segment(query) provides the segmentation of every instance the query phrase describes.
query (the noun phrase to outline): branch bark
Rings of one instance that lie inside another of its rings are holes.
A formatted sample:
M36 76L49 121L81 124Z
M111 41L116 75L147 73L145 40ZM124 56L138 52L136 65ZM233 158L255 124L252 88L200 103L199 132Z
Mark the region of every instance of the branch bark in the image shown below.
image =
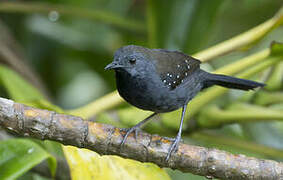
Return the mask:
M157 135L151 135L143 132L139 133L136 139L131 133L123 147L119 147L124 134L123 130L114 127L110 125L86 121L79 117L56 113L56 112L38 109L23 105L4 98L0 98L0 126L22 136L31 137L44 140L48 139L59 142L66 145L72 145L77 147L90 149L102 155L116 155L137 160L143 162L152 162L162 167L166 167L203 176L225 179L283 179L283 164L275 161L258 159L251 157L247 157L243 155L234 155L227 152L215 149L210 149L202 147L183 144L181 143L177 152L172 154L169 162L164 161L171 141Z

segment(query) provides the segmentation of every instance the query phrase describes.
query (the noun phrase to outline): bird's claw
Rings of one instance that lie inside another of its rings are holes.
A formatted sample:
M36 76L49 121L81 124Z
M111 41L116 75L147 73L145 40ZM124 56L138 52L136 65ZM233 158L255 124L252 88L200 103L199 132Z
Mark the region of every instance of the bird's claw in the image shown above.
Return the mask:
M123 138L122 143L121 141L121 146L123 146L126 141L126 140L130 134L134 131L135 133L135 139L137 139L138 133L139 130L140 132L140 128L138 127L133 127L131 128L126 128L122 129L127 132L126 133L124 137Z
M177 139L175 138L165 137L161 137L164 139L170 141L175 141ZM184 142L183 139L181 139L178 141L183 143Z
M168 153L165 160L166 160L167 163L169 159L170 158L172 153L177 151L178 150L179 142L181 141L181 137L177 136L174 140L173 138L173 143L171 144L169 149L168 152Z

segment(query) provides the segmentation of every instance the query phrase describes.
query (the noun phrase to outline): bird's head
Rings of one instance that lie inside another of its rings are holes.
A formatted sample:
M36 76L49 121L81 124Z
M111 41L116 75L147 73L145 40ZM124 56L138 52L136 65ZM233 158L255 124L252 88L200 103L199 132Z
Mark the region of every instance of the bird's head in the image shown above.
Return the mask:
M112 69L119 72L124 72L122 71L132 74L139 73L146 70L146 69L150 69L150 61L146 60L149 58L149 50L146 48L139 46L133 45L130 45L122 47L115 52L113 62L109 64L105 67L105 70L109 70Z

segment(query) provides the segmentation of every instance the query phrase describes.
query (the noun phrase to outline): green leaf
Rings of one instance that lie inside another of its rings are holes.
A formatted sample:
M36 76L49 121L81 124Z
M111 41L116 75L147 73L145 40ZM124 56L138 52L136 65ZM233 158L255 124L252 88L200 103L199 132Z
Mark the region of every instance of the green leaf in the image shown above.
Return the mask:
M0 77L1 83L6 89L10 97L14 100L19 102L28 101L34 101L44 99L43 95L36 89L33 87L28 83L21 77L16 73L5 66L0 66Z
M183 40L186 33L187 27L188 22L191 20L191 16L193 9L195 5L195 0L188 0L170 1L166 1L166 3L162 0L147 0L147 14L149 42L150 47L171 49L169 48L179 48L183 46Z
M22 176L17 179L18 180L51 180L51 178L47 178L39 175L35 173L27 172L29 173L26 173Z
M49 164L51 173L54 177L56 169L56 159L38 145L35 143L29 140L23 139L11 139L4 141L0 141L0 179L14 179L20 176L26 172L30 169L44 160L47 159Z
M39 13L46 14L50 12L50 10L56 11L62 15L66 15L85 18L92 20L98 21L103 23L113 25L118 27L136 31L143 32L144 31L144 27L143 23L121 17L119 14L113 14L113 13L98 9L94 10L95 9L81 8L73 6L61 5L54 5L46 3L32 2L27 2L23 3L17 2L18 3L10 2L1 2L0 5L0 12L13 13L17 12L17 13L21 12L22 13Z
M71 146L64 146L63 150L67 158L68 163L70 167L72 179L84 179L89 180L87 179L105 180L122 179L141 180L145 179L164 180L169 180L170 178L164 169L161 168L154 164L150 163L143 163L133 160L129 159L125 159L117 156L102 156L92 151L85 149L81 149Z
M171 1L166 1L166 3L162 0L147 0L147 13L149 40L149 47L155 47L169 49L181 49L185 46L187 51L190 48L199 48L201 43L206 39L214 22L214 18L218 10L218 8L223 1L224 0L208 1L187 0Z
M257 43L269 33L273 30L283 24L283 6L276 14L275 16L261 24L253 28L234 37L218 44L204 50L193 55L195 57L202 60L203 62L228 53L234 51L238 49L245 49L250 48Z
M0 83L6 90L9 96L15 101L23 103L30 106L51 110L54 110L58 112L63 112L60 108L48 102L40 92L15 72L7 67L5 66L0 65Z
M220 7L224 1L222 0L216 0L212 1L197 1L194 9L192 15L191 20L188 24L184 47L183 51L187 53L194 53L199 50L205 46L210 36L213 29L213 26L215 23L216 18Z

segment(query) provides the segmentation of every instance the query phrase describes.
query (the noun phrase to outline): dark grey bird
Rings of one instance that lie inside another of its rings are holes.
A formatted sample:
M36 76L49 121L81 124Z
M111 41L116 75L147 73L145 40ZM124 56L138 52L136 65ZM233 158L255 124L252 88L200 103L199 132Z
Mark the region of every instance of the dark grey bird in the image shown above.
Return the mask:
M213 74L200 69L200 61L181 52L175 51L170 51L162 49L151 49L134 45L129 45L120 48L115 53L113 62L105 67L106 70L113 69L115 70L116 78L116 83L119 94L130 104L144 110L154 111L154 113L133 127L128 129L121 144L122 146L124 144L129 134L134 131L137 133L137 130L146 122L159 113L164 113L176 110L182 107L182 112L180 125L178 133L176 137L171 145L166 158L166 161L170 159L171 153L177 150L181 135L183 122L188 102L202 90L214 85L218 85L229 88L244 90L251 90L255 88L264 86L265 84L252 81L219 74Z

